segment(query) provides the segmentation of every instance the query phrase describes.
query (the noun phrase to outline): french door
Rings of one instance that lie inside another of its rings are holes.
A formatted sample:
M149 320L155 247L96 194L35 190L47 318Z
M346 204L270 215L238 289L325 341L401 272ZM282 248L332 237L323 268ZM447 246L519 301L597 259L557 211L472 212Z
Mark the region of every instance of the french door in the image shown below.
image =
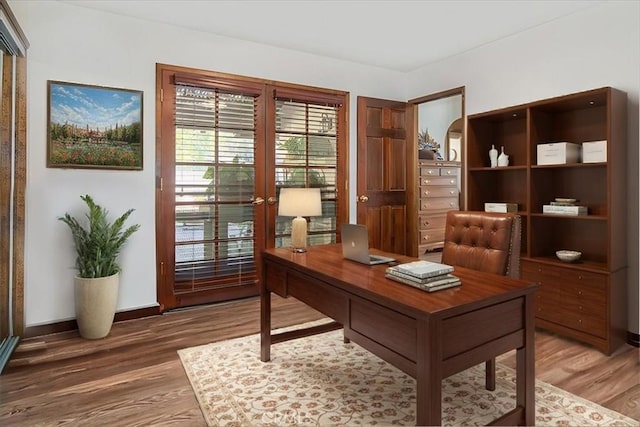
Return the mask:
M260 275L260 253L265 247L286 246L290 243L291 218L277 216L278 193L281 187L321 187L323 198L323 215L309 219L309 244L331 243L337 240L337 223L347 217L346 202L338 192L337 183L344 179L346 163L342 154L346 147L344 94L318 93L297 88L283 87L253 79L162 65L158 65L158 140L157 227L158 297L162 310L258 295Z

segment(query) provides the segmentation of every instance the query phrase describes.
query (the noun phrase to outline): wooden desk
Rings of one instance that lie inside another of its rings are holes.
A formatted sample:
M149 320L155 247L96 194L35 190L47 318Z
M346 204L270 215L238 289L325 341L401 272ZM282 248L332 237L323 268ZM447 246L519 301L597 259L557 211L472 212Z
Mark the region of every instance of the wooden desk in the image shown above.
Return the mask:
M368 266L343 259L340 245L309 246L307 253L294 253L286 248L269 249L263 252L263 276L261 292L261 361L270 361L270 346L275 343L343 327L345 336L415 378L417 385L417 425L441 425L441 383L442 379L513 349L517 350L516 408L493 423L509 425L534 425L534 295L537 285L506 277L459 268L453 273L462 279L462 286L430 293L384 278L386 265ZM335 320L330 325L271 335L271 291L283 297L294 297ZM416 259L394 255L401 263Z

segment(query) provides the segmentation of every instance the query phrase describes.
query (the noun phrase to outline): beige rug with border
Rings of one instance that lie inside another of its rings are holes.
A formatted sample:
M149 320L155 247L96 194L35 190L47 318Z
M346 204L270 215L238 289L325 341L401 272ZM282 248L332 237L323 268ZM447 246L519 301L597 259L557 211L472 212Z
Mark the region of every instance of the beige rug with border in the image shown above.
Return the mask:
M307 425L324 426L415 425L415 380L354 343L344 344L340 330L273 345L271 362L264 363L259 360L259 336L255 335L179 350L179 355L208 426L261 426ZM498 363L495 392L484 390L484 363L443 380L442 424L455 426L485 425L515 407L515 370ZM544 382L536 381L536 426L639 426L638 421L564 391Z

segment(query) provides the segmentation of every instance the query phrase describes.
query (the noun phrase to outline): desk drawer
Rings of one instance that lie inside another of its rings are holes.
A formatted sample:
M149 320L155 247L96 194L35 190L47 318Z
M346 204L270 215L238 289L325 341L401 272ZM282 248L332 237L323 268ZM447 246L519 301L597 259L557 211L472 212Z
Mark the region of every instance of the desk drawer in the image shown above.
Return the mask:
M288 295L292 296L335 320L340 323L345 324L348 319L348 311L349 301L347 295L343 292L338 291L333 287L328 285L323 282L301 273L290 271L287 275L287 283Z
M429 230L440 229L444 230L446 222L446 215L442 214L437 215L421 215L419 221L419 230Z
M278 264L274 264L270 262L266 262L264 268L265 268L266 284L268 290L282 297L287 297L287 290L286 273L284 269L280 266Z
M443 320L442 326L443 334L443 360L452 357L515 332L524 330L524 298L518 298Z
M350 311L350 328L354 331L399 354L412 361L415 361L417 356L417 335L416 320L412 318L369 301L361 301L357 299L352 299Z

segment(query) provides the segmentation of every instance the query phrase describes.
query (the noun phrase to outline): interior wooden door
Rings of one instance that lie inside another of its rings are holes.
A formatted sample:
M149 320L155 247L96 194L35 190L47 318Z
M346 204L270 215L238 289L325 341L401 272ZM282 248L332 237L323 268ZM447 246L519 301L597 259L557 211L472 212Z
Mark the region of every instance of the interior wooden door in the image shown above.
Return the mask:
M407 130L411 121L407 103L395 101L362 97L358 97L357 108L357 222L368 226L370 247L404 255L407 250L407 158L410 154L408 148Z

